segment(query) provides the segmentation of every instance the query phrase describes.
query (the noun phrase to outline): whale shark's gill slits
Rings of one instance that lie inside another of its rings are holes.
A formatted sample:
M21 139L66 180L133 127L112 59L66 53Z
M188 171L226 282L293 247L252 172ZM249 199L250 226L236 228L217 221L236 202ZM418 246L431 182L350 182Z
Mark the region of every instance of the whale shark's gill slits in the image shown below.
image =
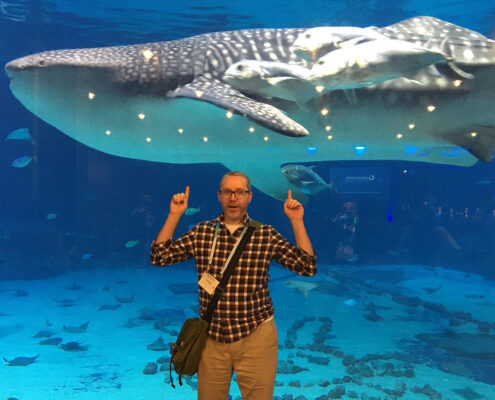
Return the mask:
M189 38L180 42L180 49L178 54L177 77L178 86L184 85L190 82L194 79L195 57L195 48L196 42L195 38Z
M208 49L210 45L211 40L210 36L201 35L194 37L193 52L193 73L195 77L202 75L207 71L207 59Z
M289 51L285 50L289 48L284 43L282 36L282 32L281 30L277 30L275 34L276 46L277 52L281 55L282 59L286 59L290 57Z
M212 37L207 51L207 70L212 76L219 77L228 67L225 63L224 57L222 51L223 44L219 42L217 36Z

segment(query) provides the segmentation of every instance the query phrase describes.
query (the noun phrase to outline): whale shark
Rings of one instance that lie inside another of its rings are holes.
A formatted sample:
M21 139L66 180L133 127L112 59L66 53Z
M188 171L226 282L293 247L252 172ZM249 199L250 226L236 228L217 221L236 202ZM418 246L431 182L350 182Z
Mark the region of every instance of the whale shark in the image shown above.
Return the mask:
M177 40L124 46L46 51L13 60L6 65L11 92L31 112L72 138L94 149L117 156L167 163L220 163L231 170L241 170L249 175L253 185L274 198L285 199L288 189L292 189L294 198L304 198L304 194L290 184L280 172L281 165L288 163L309 163L338 160L402 160L465 166L471 166L479 160L491 162L495 148L495 42L473 31L430 17L416 17L375 31L390 38L420 42L427 47L441 38L442 47L449 49L449 57L475 78L467 80L431 69L421 69L415 79L420 85L401 78L354 90L353 101L342 91L323 93L302 107L284 99L265 99L243 93L224 82L221 78L230 65L243 60L273 61L308 67L308 63L291 51L292 44L306 29L293 28L275 29L252 29L209 33Z

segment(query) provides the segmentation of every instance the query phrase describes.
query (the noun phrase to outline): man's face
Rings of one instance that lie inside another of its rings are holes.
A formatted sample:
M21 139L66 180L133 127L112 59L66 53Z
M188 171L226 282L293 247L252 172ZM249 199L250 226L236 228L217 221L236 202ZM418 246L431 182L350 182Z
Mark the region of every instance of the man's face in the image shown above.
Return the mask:
M246 214L248 206L252 198L252 194L250 191L244 198L238 199L233 193L229 197L225 197L218 193L218 199L222 207L225 216L224 223L233 224L239 223L243 215ZM233 192L237 190L248 190L247 181L243 176L225 176L220 183L220 190L229 190Z

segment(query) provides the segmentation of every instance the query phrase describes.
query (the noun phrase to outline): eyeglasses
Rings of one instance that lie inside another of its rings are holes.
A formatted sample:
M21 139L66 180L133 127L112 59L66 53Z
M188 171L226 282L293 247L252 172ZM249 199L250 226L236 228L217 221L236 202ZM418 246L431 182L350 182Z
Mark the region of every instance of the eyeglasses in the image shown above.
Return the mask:
M219 190L219 193L223 198L228 199L230 198L233 193L237 199L244 199L250 191L248 190L236 189L238 190L233 191L226 189L223 189Z

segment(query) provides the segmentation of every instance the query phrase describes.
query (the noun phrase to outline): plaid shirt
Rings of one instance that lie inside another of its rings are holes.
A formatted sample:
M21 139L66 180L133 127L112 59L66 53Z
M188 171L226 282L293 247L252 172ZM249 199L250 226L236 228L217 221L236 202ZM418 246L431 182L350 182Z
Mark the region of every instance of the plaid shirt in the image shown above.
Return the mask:
M241 256L239 261L214 312L208 335L219 342L230 343L237 341L247 336L260 324L274 314L273 304L268 290L269 266L272 259L299 275L312 276L316 274L316 258L290 243L270 225L262 224L253 234ZM220 281L220 272L242 231L242 227L238 228L232 236L223 223L223 213L218 218L200 223L176 240L157 243L153 242L151 246L151 264L158 266L165 266L178 263L194 257L196 261L198 282L204 272L208 272ZM198 285L199 291L200 314L204 316L211 297L205 290ZM212 246L217 220L220 224L217 241L211 267L208 269L208 260ZM249 222L247 215L242 220L243 225Z

